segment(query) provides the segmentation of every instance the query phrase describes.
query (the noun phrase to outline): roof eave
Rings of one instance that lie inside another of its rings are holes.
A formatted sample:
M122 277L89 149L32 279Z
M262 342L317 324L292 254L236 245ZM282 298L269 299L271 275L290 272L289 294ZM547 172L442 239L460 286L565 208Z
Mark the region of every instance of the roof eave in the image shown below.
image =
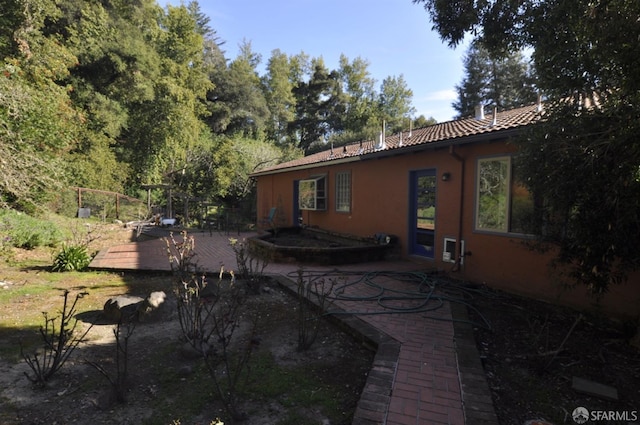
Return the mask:
M516 136L521 130L519 127L491 132L466 136L423 144L412 145L403 147L399 149L393 149L375 152L368 154L365 159L378 159L389 156L402 155L427 150L434 150L451 146L457 146L475 143L490 142L496 140L504 140Z
M289 172L335 165L372 159L380 159L385 157L409 154L415 152L462 145L508 139L517 135L521 132L522 126L518 127L495 131L432 142L376 151L364 154L312 163L289 167L252 173L249 177L258 177Z
M348 157L333 159L294 166L282 168L271 170L260 171L250 174L249 178L250 177L258 177L262 176L282 173L286 172L317 168L324 166L329 166L346 163L355 162L362 160L362 157L358 155Z

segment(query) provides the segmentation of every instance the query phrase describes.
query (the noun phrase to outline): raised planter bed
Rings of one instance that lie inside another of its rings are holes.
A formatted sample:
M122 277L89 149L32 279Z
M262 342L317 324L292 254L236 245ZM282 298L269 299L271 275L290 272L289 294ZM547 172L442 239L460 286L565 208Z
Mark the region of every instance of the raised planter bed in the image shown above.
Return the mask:
M291 227L293 228L281 228L263 235L256 236L248 239L249 246L253 253L272 262L293 262L328 265L349 264L384 260L396 245L396 237L362 238L311 228Z

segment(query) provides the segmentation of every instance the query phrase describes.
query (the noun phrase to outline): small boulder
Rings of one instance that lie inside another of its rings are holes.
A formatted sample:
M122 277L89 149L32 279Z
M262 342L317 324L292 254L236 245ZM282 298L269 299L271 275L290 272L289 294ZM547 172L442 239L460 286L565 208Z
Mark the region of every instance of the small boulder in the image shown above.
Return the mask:
M129 295L120 295L109 299L104 305L103 310L103 317L108 321L112 323L118 323L122 321L126 322L128 321L135 320L139 306L144 300L143 298Z

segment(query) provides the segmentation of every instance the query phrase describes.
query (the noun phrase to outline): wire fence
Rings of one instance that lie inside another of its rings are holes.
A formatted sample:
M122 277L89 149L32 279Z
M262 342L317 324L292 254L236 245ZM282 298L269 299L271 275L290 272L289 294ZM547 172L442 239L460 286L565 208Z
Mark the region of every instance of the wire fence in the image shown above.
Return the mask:
M53 201L53 209L59 214L66 216L85 218L97 218L105 222L119 220L123 222L127 222L143 220L149 218L150 214L147 203L139 199L114 192L101 190L75 187L70 187L69 190L62 191L59 195L57 199Z
M176 219L176 224L214 230L236 230L240 231L252 228L256 222L255 203L252 198L236 202L231 206L227 205L222 201L215 202L190 199L176 195L171 197L171 202L163 198L164 205L152 203L149 196L147 201L110 191L76 187L71 187L58 193L55 199L49 201L50 209L58 214L68 217L89 218L96 219L106 222L120 221L124 223L137 222L146 222L153 223L155 218Z

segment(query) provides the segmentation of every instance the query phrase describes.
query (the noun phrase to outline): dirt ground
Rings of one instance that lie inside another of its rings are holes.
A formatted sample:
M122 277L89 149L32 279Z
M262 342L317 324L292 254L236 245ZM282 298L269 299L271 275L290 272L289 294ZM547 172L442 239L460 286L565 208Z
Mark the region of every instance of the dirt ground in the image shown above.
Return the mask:
M578 406L593 411L597 410L627 412L631 421L604 421L596 423L640 423L640 352L628 343L635 332L635 323L616 321L568 309L483 288L470 302L476 310L469 314L478 323L488 321L492 327L475 326L476 339L498 417L502 425L523 424L528 420L543 419L556 425L573 424L572 413ZM617 400L582 393L573 388L574 378L580 378L611 387L617 391ZM631 413L636 412L637 420Z
M168 293L167 301L152 317L136 325L128 343L128 383L125 403L117 402L110 381L88 362L100 365L112 380L117 376L114 325L105 322L99 310L80 312L80 327L87 330L93 322L86 339L44 389L35 389L23 374L32 372L25 362L0 358L0 425L33 424L62 425L127 424L208 425L219 417L227 425L233 423L219 401L211 378L203 361L186 348L178 318L176 302L171 293L171 277L135 276L135 283L150 279L167 281L166 287L155 287ZM255 393L241 393L240 409L247 414L246 425L298 424L349 424L375 354L370 347L365 347L329 322L323 321L316 342L306 351L298 351L297 300L274 282L267 281L260 292L247 297L246 309L259 317L252 357L251 370L247 375L250 388L259 388ZM3 291L18 290L43 273L42 267L11 267L5 264L0 269L2 274L11 273L12 279L3 281ZM95 249L130 241L132 232L116 225L95 232L101 236L91 246ZM21 298L17 307L22 311L33 309L40 311L47 305L53 313L60 308L60 291L52 291L50 300L43 296ZM49 261L50 253L39 251L14 252L13 261L38 260ZM24 330L1 328L0 338L15 341ZM127 292L127 286L107 289L108 293ZM133 289L131 294L143 297L149 293L138 293ZM237 332L234 337L243 340L242 332ZM274 370L281 374L281 378L273 376ZM247 330L246 322L239 328ZM93 291L92 298L100 295Z
M35 390L23 374L32 372L24 363L0 362L0 411L0 423L5 425L18 424L170 424L179 420L181 424L207 424L219 417L227 424L233 423L217 399L203 362L181 342L181 333L174 302L168 301L152 321L137 324L129 341L129 386L124 403L118 403L109 384L87 360L101 365L115 377L115 350L114 325L98 323L88 332L88 341L79 348L60 372L45 389ZM267 357L284 370L315 382L313 391L329 391L335 396L340 414L326 412L320 403L297 407L287 401L294 397L285 390L272 397L256 394L242 394L241 409L249 415L243 424L252 425L276 424L291 416L293 411L301 423L320 424L325 420L332 424L349 424L375 353L328 323L323 324L317 339L308 351L297 351L296 300L276 287L269 285L262 294L252 296L247 305L261 317L254 357ZM187 409L175 401L174 397L192 405ZM183 392L193 391L192 396Z

